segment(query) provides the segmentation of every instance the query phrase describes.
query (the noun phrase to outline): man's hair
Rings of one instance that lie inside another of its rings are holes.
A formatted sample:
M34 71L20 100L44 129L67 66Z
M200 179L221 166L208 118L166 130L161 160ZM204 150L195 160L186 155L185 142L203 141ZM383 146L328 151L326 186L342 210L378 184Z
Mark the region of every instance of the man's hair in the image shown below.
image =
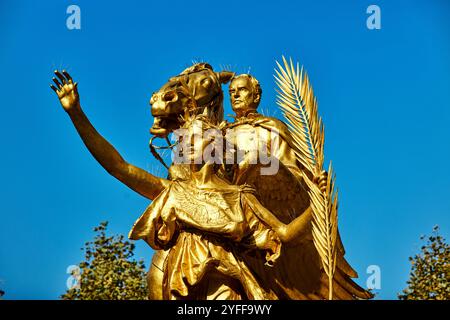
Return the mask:
M239 74L231 79L230 84L235 80L239 78L244 77L250 80L251 83L254 91L255 92L260 96L261 99L262 95L262 90L258 80L256 78L249 74Z

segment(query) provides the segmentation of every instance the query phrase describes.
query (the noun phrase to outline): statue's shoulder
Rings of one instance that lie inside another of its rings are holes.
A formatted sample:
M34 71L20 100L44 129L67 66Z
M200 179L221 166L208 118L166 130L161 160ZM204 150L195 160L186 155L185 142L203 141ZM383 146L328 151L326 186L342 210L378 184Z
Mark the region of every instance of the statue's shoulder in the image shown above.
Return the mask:
M266 128L264 129L272 130L276 130L282 135L290 135L290 132L288 126L281 120L277 118L263 115L259 115L257 119L254 124Z
M258 121L263 121L263 122L273 126L276 127L282 128L286 128L287 130L287 125L281 120L275 117L265 116L266 115L261 115L258 117Z
M275 131L285 140L291 141L291 134L289 129L287 125L281 120L277 118L273 117L266 116L258 113L259 114L253 114L245 118L241 118L238 120L228 125L228 128L232 130L238 129L246 127L251 127L255 128L257 127L262 128L269 131Z

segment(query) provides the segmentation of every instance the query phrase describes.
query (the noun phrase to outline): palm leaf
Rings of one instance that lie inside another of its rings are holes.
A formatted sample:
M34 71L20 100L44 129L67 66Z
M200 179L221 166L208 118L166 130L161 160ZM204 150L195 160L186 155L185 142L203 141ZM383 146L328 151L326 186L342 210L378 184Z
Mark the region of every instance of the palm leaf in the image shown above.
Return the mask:
M293 138L294 149L297 159L309 172L314 178L318 178L323 170L324 156L324 128L322 120L318 114L318 105L307 75L297 62L295 67L291 58L289 62L282 56L283 66L277 61L278 70L275 69L275 80L278 87L277 103L285 117ZM317 184L310 179L308 174L303 173L303 177L307 185L311 204L313 218L312 225L312 233L315 246L320 256L324 270L328 278L329 300L333 298L333 278L336 266L336 256L338 196L334 189L334 176L330 162L326 187L326 191L322 193Z
M323 165L324 129L322 121L318 114L317 100L314 96L312 88L309 84L309 79L305 71L297 64L295 68L291 59L290 63L282 56L284 67L277 61L278 70L275 70L275 78L278 89L277 103L280 107L287 121L289 128L293 134L296 155L302 165L312 173L317 175L316 169L321 170Z
M329 281L329 299L332 300L332 283L336 265L336 261L337 247L336 243L337 239L337 221L338 195L334 188L334 180L331 163L328 172L327 189L325 193L322 193L316 183L310 180L306 174L302 175L308 187L308 191L311 201L313 219L312 224L312 230L313 240L316 247L321 258L324 269Z

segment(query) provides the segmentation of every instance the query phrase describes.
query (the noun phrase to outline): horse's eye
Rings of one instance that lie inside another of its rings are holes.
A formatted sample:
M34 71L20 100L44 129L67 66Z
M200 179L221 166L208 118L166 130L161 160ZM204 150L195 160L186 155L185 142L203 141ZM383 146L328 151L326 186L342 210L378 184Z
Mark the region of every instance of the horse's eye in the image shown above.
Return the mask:
M210 88L209 87L211 84L211 82L209 78L206 78L202 80L201 85L206 88Z

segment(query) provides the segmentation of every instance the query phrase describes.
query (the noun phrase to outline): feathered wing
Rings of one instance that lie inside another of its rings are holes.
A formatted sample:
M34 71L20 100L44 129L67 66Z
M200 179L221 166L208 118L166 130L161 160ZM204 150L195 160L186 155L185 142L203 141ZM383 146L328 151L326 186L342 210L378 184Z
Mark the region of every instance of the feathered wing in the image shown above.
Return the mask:
M268 290L273 290L282 299L329 299L329 279L321 261L321 256L313 241L313 228L312 224L304 236L298 241L283 246L281 255L273 267L269 267L264 264L264 257L252 256L244 257L261 281L261 285ZM283 222L288 223L304 212L313 200L309 200L308 187L304 181L300 181L289 169L280 162L278 172L274 175L261 175L260 170L262 165L252 165L236 184L241 184L245 183L254 186L257 191L260 202ZM333 298L338 299L365 299L370 298L370 294L350 279L358 276L356 272L352 269L344 258L345 253L338 233L337 235L335 269L333 280Z
M337 227L337 219L338 201L334 186L334 175L330 164L326 192L322 193L318 186L311 178L317 177L321 174L324 160L324 126L318 114L317 102L307 76L299 66L295 67L291 60L289 64L283 56L284 68L277 62L278 68L275 76L278 87L278 102L285 116L292 136L293 148L299 163L303 169L301 182L280 162L280 169L275 176L262 176L257 165L249 169L240 182L254 185L259 194L260 201L284 223L289 223L311 205L313 220L310 229L304 237L292 246L285 246L279 260L273 268L269 269L256 260L249 259L257 273L270 288L275 288L280 297L295 299L366 299L372 296L351 279L358 276L343 257L345 253ZM284 185L281 191L279 185Z
M281 108L292 132L295 147L295 151L298 161L309 170L313 177L318 177L322 170L324 158L324 130L322 121L318 114L317 100L314 96L307 74L300 69L298 62L295 68L291 59L289 64L283 56L284 67L278 62L275 78L279 89L277 102ZM329 281L329 299L332 300L332 292L333 278L335 270L336 256L337 222L337 198L334 192L334 183L332 174L328 175L326 192L322 193L318 186L310 180L307 174L303 174L304 180L308 186L308 192L310 196L313 217L312 226L313 241L319 253L324 269Z

